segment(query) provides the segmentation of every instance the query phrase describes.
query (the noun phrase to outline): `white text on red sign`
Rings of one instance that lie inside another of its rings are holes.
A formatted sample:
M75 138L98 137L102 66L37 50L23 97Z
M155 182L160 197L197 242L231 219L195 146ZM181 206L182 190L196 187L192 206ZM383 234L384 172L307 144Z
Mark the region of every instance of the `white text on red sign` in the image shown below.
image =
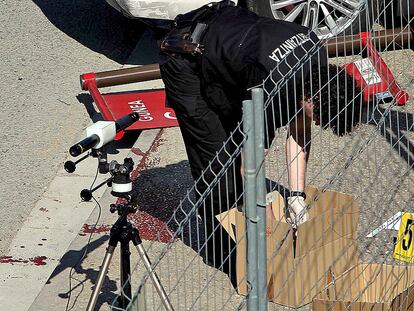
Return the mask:
M139 121L143 121L145 122L152 121L153 119L153 118L145 105L142 100L138 100L136 101L127 103L133 112L137 112L138 113L140 117Z

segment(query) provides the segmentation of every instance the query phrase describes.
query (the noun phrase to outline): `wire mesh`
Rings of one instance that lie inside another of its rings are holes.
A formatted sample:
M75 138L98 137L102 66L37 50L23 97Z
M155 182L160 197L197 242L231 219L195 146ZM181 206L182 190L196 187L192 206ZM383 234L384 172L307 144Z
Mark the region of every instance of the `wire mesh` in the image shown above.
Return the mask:
M243 298L235 295L229 279L232 278L232 273L224 262L235 252L234 247L228 246L225 239L213 239L212 234L219 235L224 230L216 221L212 230L207 233L206 225L201 222L199 214L203 214L204 219L211 219L214 215L207 215L211 209L216 196L220 198L219 204L227 204L219 207L223 212L237 206L243 195L243 189L228 185L236 185L234 178L236 170L240 170L239 157L244 140L244 136L239 125L230 139L223 144L215 163L211 163L203 175L188 192L187 196L182 200L170 220L166 223L169 228L174 228L174 233L168 244L152 243L147 252L152 253L155 247L158 258L152 262L156 272L161 280L176 310L200 310L210 308L215 305L226 308L239 303ZM142 263L138 262L133 273L140 275L143 271L142 284L148 282L146 289L146 303L149 309L162 310L162 303L148 280L148 272L143 269ZM208 254L217 249L221 250L220 254ZM207 243L213 243L212 247L207 247ZM226 200L220 197L226 195ZM205 187L206 191L199 191ZM226 240L230 242L230 236ZM118 309L114 305L113 310ZM216 170L218 164L220 169ZM227 272L229 276L222 272Z
M366 29L370 34L367 45L362 44L360 36L350 37L346 45L341 36L349 33L349 29L335 29L336 36L329 41L329 59L325 59L325 47L317 42L303 57L297 57L287 70L278 64L262 84L266 95L265 110L266 141L269 145L264 163L268 196L272 209L267 206L267 254L256 251L267 258L268 310L311 308L319 310L380 309L406 310L412 307L414 292L414 271L411 265L393 258L394 246L400 242L393 231L385 230L368 239L368 234L398 212L409 212L413 210L413 174L414 156L413 139L414 53L409 39L402 43L396 39L413 25L413 4L411 0L393 1L370 0L366 3L355 1L359 6L351 27L354 34ZM249 246L245 226L244 210L245 194L240 175L240 157L247 138L240 123L202 175L189 190L166 225L174 232L167 243L155 242L148 244L153 269L160 279L175 310L245 310L251 288L246 276L246 250ZM134 296L128 309L135 310L137 299L145 300L145 310L163 310L163 303L150 281L148 272L138 260L132 273L133 283L139 283L135 293L146 293ZM305 189L305 181L316 188L307 188L306 205L311 218L295 230L287 223L285 207L290 191ZM394 81L380 64L382 59L386 63L400 89L408 92L409 100L401 107L397 101L402 91L386 98L371 96L368 101L362 97L374 86L379 76L392 82L380 93L390 92L390 86ZM373 67L364 73L370 84L359 87L355 81L346 80L346 64L361 63L369 59ZM307 99L317 113L309 118L321 122L321 127L302 116ZM340 136L334 134L330 127L340 132L347 123L356 125L350 133ZM324 22L332 27L331 15L325 14L312 24L315 28ZM389 36L381 43L377 31L389 28ZM337 67L330 71L323 71L324 61ZM338 6L346 2L333 0L320 2ZM221 216L221 226L214 216L229 210L235 211ZM327 100L336 102L327 108L322 107ZM380 57L376 58L369 46L374 46ZM309 68L318 68L316 76L310 74ZM414 231L407 224L406 235ZM114 301L112 310L121 310ZM310 164L301 169L304 160ZM294 110L285 109L293 106Z

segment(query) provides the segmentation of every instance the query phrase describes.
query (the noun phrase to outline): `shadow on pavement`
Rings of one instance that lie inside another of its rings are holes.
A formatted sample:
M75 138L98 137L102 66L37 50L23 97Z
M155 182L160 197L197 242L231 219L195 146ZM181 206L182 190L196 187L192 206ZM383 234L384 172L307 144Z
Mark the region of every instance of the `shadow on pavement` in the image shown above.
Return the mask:
M143 169L134 182L133 188L138 202L139 210L132 218L139 232L142 239L169 243L174 235L181 240L186 245L192 248L195 252L199 253L202 246L205 242L204 225L197 215L194 209L195 195L187 192L194 184L190 171L188 161L182 161L162 168L155 168Z
M123 65L146 28L143 23L138 20L128 19L111 7L103 0L94 0L90 1L78 0L57 0L53 1L45 0L32 0L42 11L52 24L69 36L88 48L105 56Z
M69 250L61 259L59 264L50 277L47 282L48 286L53 286L53 279L58 275L66 271L68 276L67 283L67 291L59 293L60 298L68 303L68 310L74 310L78 299L82 292L86 290L91 292L88 284L85 288L85 283L90 280L94 284L98 277L99 269L85 268L82 266L84 261L90 253L99 248L109 240L109 234L89 243L89 247L85 245L81 250ZM117 291L116 281L110 279L106 276L103 286L96 305L98 311L103 304L111 304L117 296L115 292Z
M175 233L177 226L181 221L191 210L191 206L183 206L182 210L176 211L179 206L180 202L184 198L187 193L187 189L190 189L193 184L188 161L183 161L161 168L155 168L143 169L135 180L133 186L134 192L134 196L136 195L140 212L144 212L159 220L168 226L168 229ZM175 219L171 218L175 213Z

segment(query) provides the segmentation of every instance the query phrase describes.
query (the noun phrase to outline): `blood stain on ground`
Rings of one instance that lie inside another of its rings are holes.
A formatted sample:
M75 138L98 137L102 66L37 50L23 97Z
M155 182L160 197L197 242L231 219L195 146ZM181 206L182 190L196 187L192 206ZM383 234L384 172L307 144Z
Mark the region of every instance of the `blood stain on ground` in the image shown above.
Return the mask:
M34 265L38 266L42 265L46 265L45 259L46 261L47 257L43 256L39 256L35 257L28 260L34 264Z
M11 256L0 256L0 263L12 264L19 263L27 263L30 261L26 260L20 259L15 259Z
M131 174L131 179L134 180L137 178L142 170L146 169L152 165L148 165L148 160L150 155L157 150L164 140L162 138L164 131L162 128L156 136L151 146L148 151L144 152L136 150L135 151L134 153L140 156L142 156L142 158L134 170Z
M135 226L138 229L140 237L143 240L156 241L166 243L170 242L173 238L173 234L164 221L161 220L143 211L140 211L129 215L129 219ZM157 160L150 160L150 155L158 150L159 147L164 141L162 137L165 129L161 129L156 136L150 148L145 152L137 148L133 148L132 151L134 154L142 157L132 173L130 178L134 181L139 176L142 171L155 166L157 164ZM119 204L125 203L123 199L118 199L116 203Z
M32 264L38 266L42 265L46 265L46 264L45 260L48 258L45 256L39 256L32 258L27 259L17 258L18 259L11 257L13 256L0 256L0 263L11 264Z
M104 225L96 226L92 225L84 224L82 230L78 235L85 236L88 234L92 234L90 233L97 234L106 233L110 231L111 227L110 225Z
M142 157L146 156L146 153L142 151L138 148L132 148L131 150L135 155L142 156Z
M140 236L142 240L156 241L166 243L170 242L173 238L173 234L165 223L159 219L143 211L138 212L138 213L130 215L129 219L133 222L139 231Z

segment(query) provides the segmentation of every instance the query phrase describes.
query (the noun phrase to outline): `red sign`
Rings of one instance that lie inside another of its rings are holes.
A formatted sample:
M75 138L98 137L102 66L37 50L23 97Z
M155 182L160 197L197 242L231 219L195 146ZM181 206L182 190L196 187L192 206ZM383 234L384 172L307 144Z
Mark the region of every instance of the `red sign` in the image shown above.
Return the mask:
M141 91L122 93L102 94L102 96L108 109L114 120L118 119L132 112L137 112L141 118L126 130L138 130L160 128L169 127L173 127L178 125L173 109L165 107L165 90L157 90L155 91Z
M365 32L360 34L362 46L365 46L368 57L344 66L349 75L352 75L358 86L362 88L365 101L367 102L373 100L375 95L378 97L394 97L397 105L405 105L409 99L408 93L401 89L390 70L370 40L370 33Z

